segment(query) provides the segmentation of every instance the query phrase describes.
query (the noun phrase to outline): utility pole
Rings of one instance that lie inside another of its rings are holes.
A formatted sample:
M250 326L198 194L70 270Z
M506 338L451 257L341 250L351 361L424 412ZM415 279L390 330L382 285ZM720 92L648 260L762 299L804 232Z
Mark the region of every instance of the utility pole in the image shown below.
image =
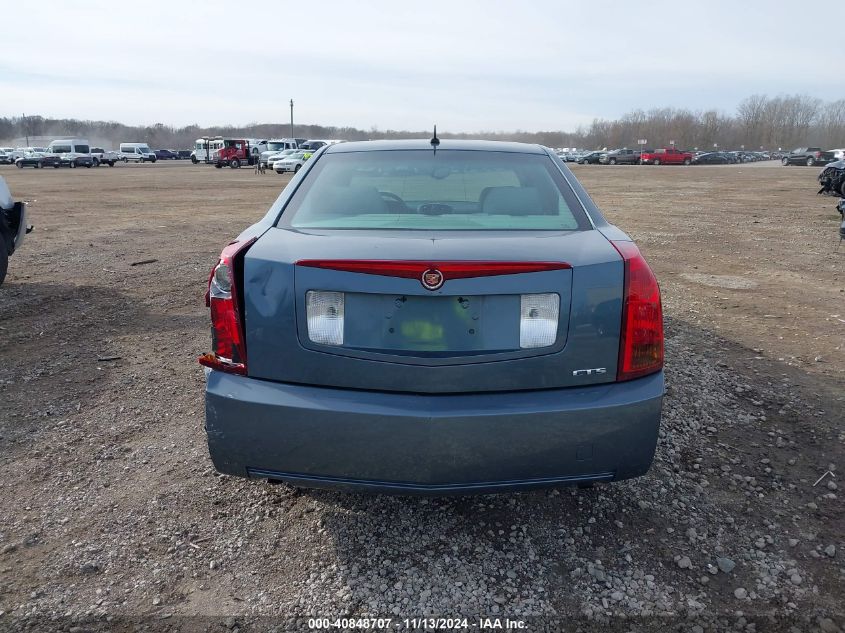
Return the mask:
M294 136L294 116L293 112L294 108L294 103L292 98L290 101L290 136L293 140Z
M25 113L22 113L22 121L25 133L26 138L26 142L25 147L29 147L28 131L28 127Z

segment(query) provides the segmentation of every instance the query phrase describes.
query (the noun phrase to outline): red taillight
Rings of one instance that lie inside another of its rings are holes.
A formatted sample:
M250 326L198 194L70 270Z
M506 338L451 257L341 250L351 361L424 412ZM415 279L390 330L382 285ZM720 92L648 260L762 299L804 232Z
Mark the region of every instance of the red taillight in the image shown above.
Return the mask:
M624 281L622 323L617 377L618 381L629 380L659 371L663 367L664 353L664 338L660 290L656 279L634 242L614 241L612 243L624 260Z
M217 263L210 274L206 296L206 305L210 307L212 326L212 347L213 351L200 357L200 364L218 370L243 375L247 373L247 359L243 315L243 303L240 296L238 284L242 278L241 270L245 253L255 240L251 240L231 243L223 250Z
M820 159L822 155L822 152L818 151L819 152L815 152L815 158Z
M572 268L568 263L560 262L497 262L475 261L453 261L443 262L421 261L369 260L300 260L295 263L302 266L350 272L415 279L419 279L423 273L431 269L439 270L446 280L501 275L568 269Z

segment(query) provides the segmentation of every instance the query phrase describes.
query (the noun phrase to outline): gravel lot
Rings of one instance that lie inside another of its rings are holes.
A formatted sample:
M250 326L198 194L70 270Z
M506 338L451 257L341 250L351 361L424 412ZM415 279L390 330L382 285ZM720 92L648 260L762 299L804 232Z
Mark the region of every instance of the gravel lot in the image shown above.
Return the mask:
M234 630L307 630L307 617L392 617L394 630L406 629L404 617L465 616L478 631L477 615L522 620L526 630L645 630L845 631L845 524L841 499L845 406L845 249L836 250L838 224L833 199L816 197L815 169L764 164L705 167L575 167L576 172L611 220L636 237L662 282L667 320L667 396L657 458L647 477L611 485L507 495L448 498L364 496L304 490L219 476L211 468L202 431L204 378L195 358L208 347L208 317L202 298L209 269L224 243L262 214L289 178L178 163L75 170L0 170L17 199L29 199L34 232L10 263L9 276L0 291L0 630Z

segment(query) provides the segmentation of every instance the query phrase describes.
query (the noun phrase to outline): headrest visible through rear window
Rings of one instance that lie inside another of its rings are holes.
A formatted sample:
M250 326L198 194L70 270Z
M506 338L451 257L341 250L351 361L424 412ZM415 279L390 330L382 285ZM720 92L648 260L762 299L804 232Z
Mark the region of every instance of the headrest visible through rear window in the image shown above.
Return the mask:
M325 217L352 216L366 214L383 214L388 213L388 208L384 200L376 189L372 187L326 186L313 191L311 200L309 205L312 209L313 217Z
M489 187L482 190L480 198L481 212L486 214L513 215L539 215L544 213L541 202L541 198L537 189L533 187Z

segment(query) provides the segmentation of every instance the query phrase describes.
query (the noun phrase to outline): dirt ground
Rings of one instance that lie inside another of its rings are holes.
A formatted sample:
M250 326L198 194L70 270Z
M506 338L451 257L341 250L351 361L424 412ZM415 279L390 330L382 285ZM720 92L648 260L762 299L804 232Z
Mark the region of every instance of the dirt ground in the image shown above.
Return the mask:
M435 628L403 619L414 616L471 617L468 627L478 629L478 615L524 620L527 630L554 630L562 621L585 630L845 630L845 529L841 499L845 409L845 246L838 249L835 200L816 196L816 169L768 163L735 166L685 167L574 166L573 170L611 221L635 237L661 282L667 323L667 395L656 463L645 478L595 488L442 499L378 497L301 490L220 476L210 467L202 429L204 376L195 359L209 347L208 315L202 300L209 269L223 245L266 211L289 177L179 163L68 170L0 168L16 199L27 199L34 231L12 259L0 296L0 630L297 630L309 628L307 617L390 617L392 630Z

